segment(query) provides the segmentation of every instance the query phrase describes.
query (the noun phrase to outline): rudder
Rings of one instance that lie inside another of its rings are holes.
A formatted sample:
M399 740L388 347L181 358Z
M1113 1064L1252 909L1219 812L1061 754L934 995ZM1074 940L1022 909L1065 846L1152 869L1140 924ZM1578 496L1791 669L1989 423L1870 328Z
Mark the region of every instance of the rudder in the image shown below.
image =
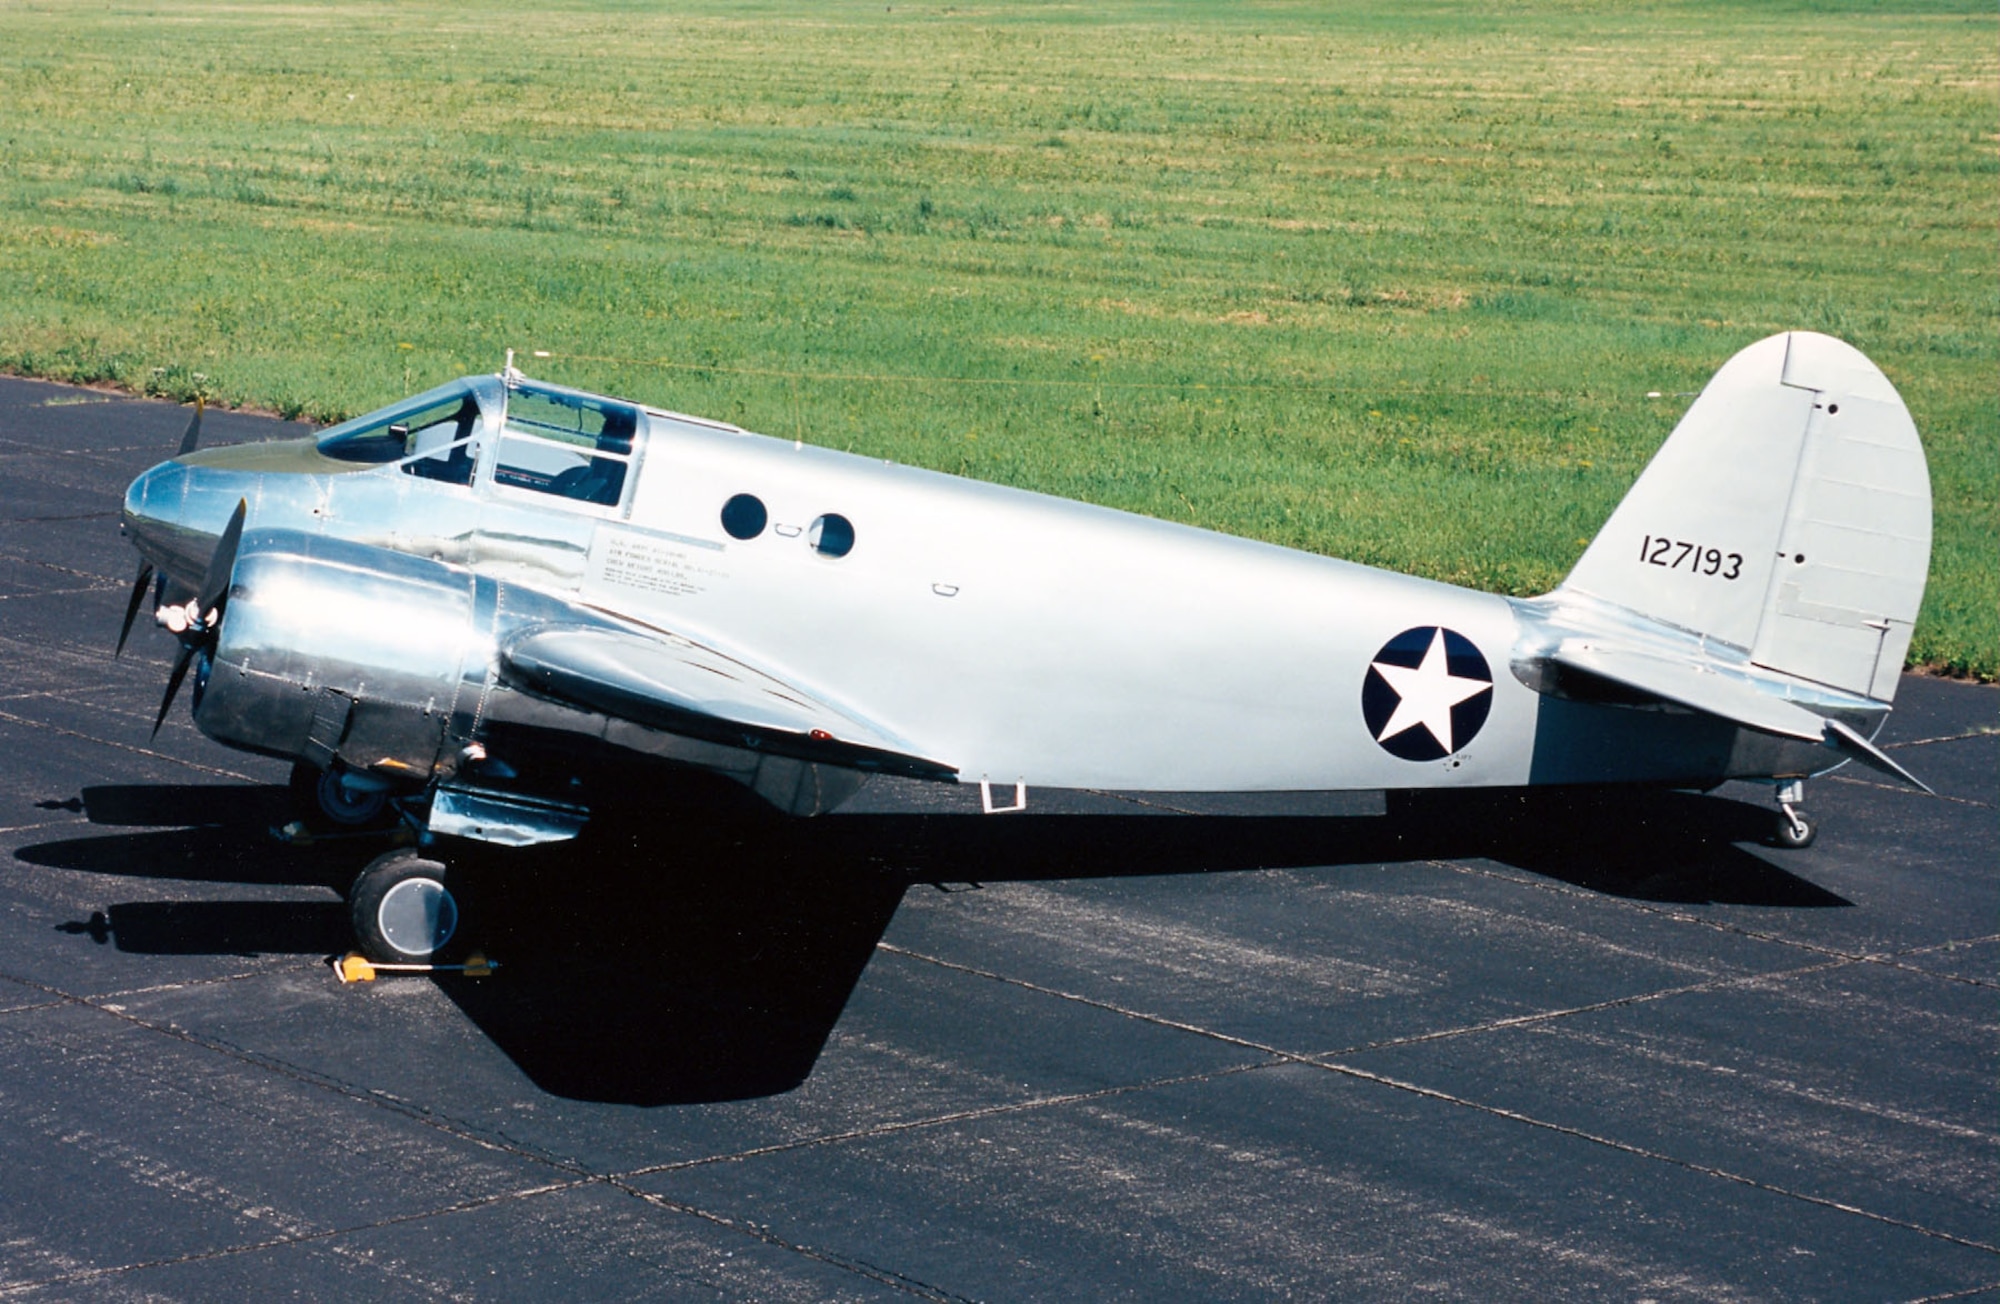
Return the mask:
M1907 410L1888 379L1859 350L1825 335L1793 331L1749 345L1721 368L1689 409L1557 592L1587 595L1740 650L1756 665L1886 702L1892 699L1926 582L1931 536L1930 485L1921 443Z

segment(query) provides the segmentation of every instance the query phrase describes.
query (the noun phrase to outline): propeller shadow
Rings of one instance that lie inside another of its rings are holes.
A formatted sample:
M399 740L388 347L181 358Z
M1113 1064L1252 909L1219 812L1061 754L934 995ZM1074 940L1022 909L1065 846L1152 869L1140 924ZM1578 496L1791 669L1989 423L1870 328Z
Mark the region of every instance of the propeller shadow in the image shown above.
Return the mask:
M123 902L95 912L86 920L58 924L58 931L88 936L100 944L113 943L122 951L158 955L229 955L247 957L274 954L327 954L344 949L351 933L346 908L340 901Z
M542 1089L569 1098L646 1105L752 1098L790 1090L807 1077L908 887L927 882L991 882L1371 865L1421 859L1489 859L1615 897L1812 909L1849 903L1745 849L1770 828L1768 810L1729 799L1668 793L1541 790L1491 794L1395 795L1387 815L1363 817L855 814L799 822L752 813L728 790L699 790L649 810L644 822L592 824L580 842L511 853L454 847L451 874L465 901L464 936L503 964L488 980L442 974L431 980ZM15 854L30 863L136 879L343 887L381 840L285 846L267 836L286 800L284 788L196 787L86 789L81 804L94 824L136 826L129 832L39 843ZM127 902L61 927L133 951L161 954L335 953L349 946L345 905L326 899L283 902ZM204 818L196 828L143 827L166 815Z

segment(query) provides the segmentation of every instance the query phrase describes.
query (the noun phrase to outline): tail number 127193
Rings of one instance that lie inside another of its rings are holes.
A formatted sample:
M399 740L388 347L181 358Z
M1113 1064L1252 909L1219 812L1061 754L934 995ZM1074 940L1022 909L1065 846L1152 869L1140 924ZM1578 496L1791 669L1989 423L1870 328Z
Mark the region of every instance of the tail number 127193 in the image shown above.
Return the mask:
M1694 573L1733 581L1741 576L1742 554L1703 546L1694 542L1648 535L1643 538L1639 559L1644 563L1671 569L1684 569Z

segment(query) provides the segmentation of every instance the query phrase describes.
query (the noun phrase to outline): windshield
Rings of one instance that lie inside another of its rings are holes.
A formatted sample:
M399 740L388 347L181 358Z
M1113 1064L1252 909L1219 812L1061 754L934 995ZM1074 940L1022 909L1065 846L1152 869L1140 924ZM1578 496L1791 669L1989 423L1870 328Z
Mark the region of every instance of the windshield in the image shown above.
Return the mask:
M472 435L480 411L469 382L458 380L392 406L332 427L319 436L317 446L321 454L342 461L373 464L390 463L458 443Z

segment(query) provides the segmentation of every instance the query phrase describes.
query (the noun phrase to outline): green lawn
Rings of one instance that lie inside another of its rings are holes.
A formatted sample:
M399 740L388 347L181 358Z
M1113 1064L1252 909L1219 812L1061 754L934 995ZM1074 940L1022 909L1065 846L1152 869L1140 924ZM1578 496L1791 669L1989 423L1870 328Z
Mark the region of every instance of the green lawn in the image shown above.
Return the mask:
M1989 5L1571 4L1132 4L1125 5L641 4L0 3L0 367L335 417L532 349L530 372L808 439L1518 594L1554 585L1711 371L1743 344L1788 326L1829 330L1865 349L1901 388L1928 443L1938 539L1914 659L1991 678L2000 668L2000 590L1994 544L2000 319L1994 226L2000 25Z

